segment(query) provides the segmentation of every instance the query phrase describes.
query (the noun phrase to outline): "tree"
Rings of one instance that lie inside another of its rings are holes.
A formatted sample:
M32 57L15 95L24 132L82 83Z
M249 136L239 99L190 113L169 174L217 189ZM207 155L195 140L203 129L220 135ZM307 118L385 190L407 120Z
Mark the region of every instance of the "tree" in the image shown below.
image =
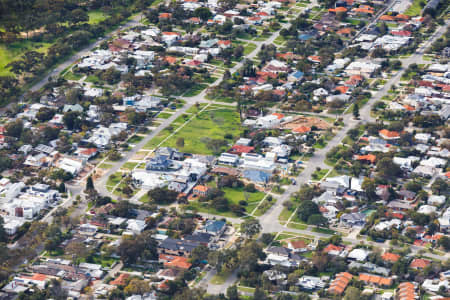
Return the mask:
M259 220L255 219L246 219L241 225L241 229L242 233L248 237L251 237L259 233L261 229L261 224L260 226Z
M438 245L444 248L447 252L450 251L450 238L447 236L442 236L438 241Z
M19 119L16 120L11 122L9 122L5 127L5 135L17 138L20 138L24 128L23 126L23 122Z
M82 121L78 112L74 111L68 111L70 112L66 112L63 117L63 121L65 125L69 130L80 129Z
M344 300L360 300L361 298L361 292L358 288L350 286L351 287L348 287L345 293Z
M263 244L268 245L273 241L274 237L274 235L270 233L264 233L262 234L260 239Z
M179 138L178 138L176 142L176 146L179 148L183 148L185 143L184 139L185 138L181 137Z
M231 285L233 286L228 287L226 293L227 298L230 300L237 300L241 299L239 297L238 290L236 285Z
M4 222L3 217L0 216L0 243L3 243L7 241L8 239L7 233L6 232L4 228Z
M394 179L400 176L402 172L400 168L397 164L393 163L392 159L388 157L384 157L378 161L376 167L379 175L382 177L389 179Z
M446 181L441 178L437 178L433 183L431 186L431 188L434 194L441 195L445 195L449 193L449 189L448 184Z
M298 208L298 209L297 213L299 218L304 222L306 222L308 220L309 216L316 214L320 214L319 208L317 204L309 200L307 200L302 202L301 202Z
M352 112L355 119L358 119L360 114L359 113L359 107L358 103L354 103L353 110Z
M74 9L69 15L69 22L73 24L82 23L80 22L85 22L89 21L89 17L88 15L84 10L80 9Z
M263 289L262 289L258 286L257 286L254 292L253 299L264 300L268 299L268 298L265 293Z
M313 225L319 226L324 225L326 225L328 222L327 218L326 218L320 214L314 214L310 216L309 216L307 220L307 223Z
M369 201L373 202L373 201L377 200L378 197L376 193L376 188L377 186L374 179L364 178L362 185L363 186L361 186L365 193L365 195Z
M67 192L66 191L66 187L64 182L61 182L59 186L58 187L58 192L63 193Z
M150 201L159 204L170 204L176 201L178 194L176 191L169 190L166 188L159 188L159 187L152 190L148 191L147 195L148 195Z
M95 189L93 181L92 176L89 176L86 181L86 188L87 192L88 190L92 190Z
M124 238L118 248L118 252L120 256L122 261L127 265L135 263L141 260L157 259L158 255L157 250L157 244L156 240L151 237L152 233L149 231L144 231L144 232L132 238Z
M151 287L147 281L145 280L140 279L136 278L133 278L124 289L124 292L128 295L134 295L139 294L137 295L142 295L151 291Z
M202 261L206 260L208 256L210 251L208 247L204 245L200 245L192 250L190 258L191 263L195 266L197 266L202 263Z
M212 14L208 7L199 7L194 11L194 15L199 18L203 21L206 21L212 17Z

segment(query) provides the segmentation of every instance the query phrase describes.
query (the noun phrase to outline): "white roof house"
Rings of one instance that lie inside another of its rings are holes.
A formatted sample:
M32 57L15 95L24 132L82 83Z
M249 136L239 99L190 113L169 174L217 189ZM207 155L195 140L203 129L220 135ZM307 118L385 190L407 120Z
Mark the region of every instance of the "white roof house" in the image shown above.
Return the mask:
M262 117L259 117L256 122L256 127L263 128L271 128L275 127L279 125L281 120L275 115L270 114Z
M401 220L397 219L393 219L388 221L383 221L375 225L374 228L377 231L382 231L386 229L389 229L393 227L398 228L401 226L402 222Z
M445 203L446 199L447 198L443 195L433 195L429 196L429 197L426 204L439 206Z
M146 227L147 225L144 220L130 219L127 222L127 230L131 231L136 234L137 234L141 233Z
M365 261L370 253L370 251L363 249L359 248L353 250L348 254L348 258L357 260L358 261Z
M85 164L85 160L73 158L65 157L61 159L56 163L57 167L73 175L77 175L83 168Z
M432 213L435 213L437 209L435 206L427 205L424 205L420 206L417 212L420 213L428 215Z
M220 164L229 165L237 165L237 164L239 161L239 156L235 154L226 153L222 153L218 159L218 163Z
M360 61L355 61L351 63L346 67L345 71L348 76L355 75L361 75L365 77L369 77L375 72L381 68L381 65L376 63Z
M434 157L432 157L426 160L422 160L420 163L420 165L427 166L435 168L444 166L447 162L447 160L440 158Z

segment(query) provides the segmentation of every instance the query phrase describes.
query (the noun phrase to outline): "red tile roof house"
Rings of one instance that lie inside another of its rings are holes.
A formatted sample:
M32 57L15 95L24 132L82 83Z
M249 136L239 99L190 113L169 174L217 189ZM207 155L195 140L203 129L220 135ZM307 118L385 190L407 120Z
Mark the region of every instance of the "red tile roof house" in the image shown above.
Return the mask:
M232 47L231 46L231 41L229 40L219 40L217 44L218 44L219 47L223 49L228 48Z
M335 279L331 282L328 292L333 294L340 295L343 293L350 281L353 277L350 273L346 272L342 272L338 274L337 274Z
M405 30L392 30L391 33L391 35L396 36L409 37L413 34L409 31Z
M431 265L431 261L424 259L419 259L417 258L413 260L410 265L410 268L417 269L423 269L430 265Z
M363 76L359 75L353 75L344 83L347 85L353 87L355 87L362 83L364 79Z
M324 248L323 251L325 253L336 256L340 254L344 249L344 247L338 246L331 244L330 244Z
M383 260L388 262L393 263L397 262L400 258L400 255L388 252L385 252L381 257Z
M254 151L254 147L250 146L238 145L234 145L228 152L228 153L240 155L243 153L249 153Z
M304 252L308 251L308 246L306 242L302 240L297 240L299 241L290 241L289 243L289 247L295 252Z
M172 14L170 13L160 13L159 15L159 19L170 19L172 16Z
M207 196L210 190L207 186L201 185L196 185L198 186L194 187L193 192L195 195L202 196Z
M126 282L130 275L126 273L121 273L118 277L109 283L111 285L123 286L126 285Z
M355 155L355 160L368 162L372 164L374 164L376 160L376 156L372 154L368 154L366 155Z
M379 131L380 138L381 137L386 140L393 140L398 139L400 138L400 134L398 132L394 131L390 131L386 129L383 129Z

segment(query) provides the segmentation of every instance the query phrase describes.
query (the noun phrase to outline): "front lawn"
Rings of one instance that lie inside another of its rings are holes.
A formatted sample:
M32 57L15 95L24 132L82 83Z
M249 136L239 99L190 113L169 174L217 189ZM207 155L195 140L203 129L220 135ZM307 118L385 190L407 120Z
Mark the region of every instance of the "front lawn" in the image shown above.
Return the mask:
M157 118L166 119L170 118L172 115L171 113L163 112L159 113L157 116Z
M311 176L313 180L320 180L327 174L329 170L327 169L319 169L321 170L317 170L311 175L313 176Z
M138 144L143 138L143 137L138 135L134 135L126 141L128 142L126 143L131 144Z

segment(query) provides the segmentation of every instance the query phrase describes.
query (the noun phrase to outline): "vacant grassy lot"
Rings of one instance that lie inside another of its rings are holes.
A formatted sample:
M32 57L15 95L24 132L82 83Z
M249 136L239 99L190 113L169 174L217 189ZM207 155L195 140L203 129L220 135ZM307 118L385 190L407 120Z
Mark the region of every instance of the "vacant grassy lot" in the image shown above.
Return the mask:
M239 118L239 114L234 110L229 108L215 108L211 107L201 113L194 118L185 126L165 142L161 146L177 147L176 143L179 138L184 138L184 147L180 148L180 151L197 154L205 154L207 155L214 154L212 149L208 145L208 141L212 139L217 139L224 140L226 134L231 134L235 138L239 136L242 131ZM163 135L160 139L158 134L157 138L161 141L164 139ZM154 146L153 140L151 141ZM229 142L232 143L231 139Z
M425 1L421 0L414 0L412 4L405 12L406 15L411 16L417 16L421 13L422 9L422 7L420 3L423 2L425 3Z

